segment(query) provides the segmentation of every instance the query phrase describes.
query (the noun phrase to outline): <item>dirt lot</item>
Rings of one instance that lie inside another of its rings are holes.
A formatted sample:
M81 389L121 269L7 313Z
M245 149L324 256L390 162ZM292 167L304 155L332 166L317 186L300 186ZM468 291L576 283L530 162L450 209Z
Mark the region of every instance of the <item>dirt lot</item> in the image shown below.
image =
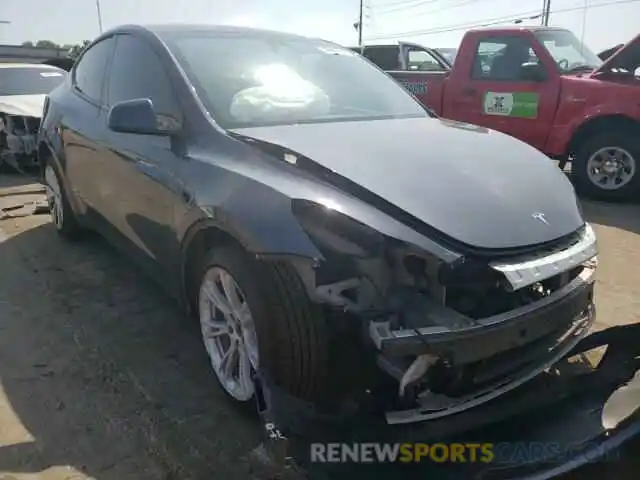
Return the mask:
M0 480L52 480L96 478L100 480L219 479L248 478L243 462L236 461L258 442L257 422L231 407L214 383L194 324L184 320L174 304L97 237L73 246L57 238L47 215L17 216L25 211L13 210L14 218L0 219ZM584 203L585 214L597 227L601 251L597 299L600 327L637 321L640 303L640 207ZM16 176L0 175L0 208L40 199L37 187ZM636 445L624 461L605 470L591 465L579 478L629 478L640 469Z

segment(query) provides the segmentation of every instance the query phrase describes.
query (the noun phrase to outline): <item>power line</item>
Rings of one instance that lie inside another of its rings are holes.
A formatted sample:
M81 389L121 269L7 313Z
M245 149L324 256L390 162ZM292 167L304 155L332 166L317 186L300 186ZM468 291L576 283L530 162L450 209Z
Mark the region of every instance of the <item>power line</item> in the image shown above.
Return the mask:
M386 14L400 12L413 9L417 7L420 7L438 2L439 0L407 0L402 4L398 4L393 6L383 5L377 7L373 6L377 9L381 9L381 13Z
M410 15L413 17L421 17L427 15L433 14L437 14L443 11L450 10L482 1L493 1L491 0L461 0L460 3L453 4L442 7L435 9L413 13Z
M521 23L527 20L536 20L542 18L543 14L537 9L532 11L524 12L510 16L487 19L481 22L453 25L441 28L421 30L416 30L386 35L378 35L367 38L372 40L379 39L392 39L404 37L417 36L444 33L507 23ZM636 3L640 0L617 0L615 1L605 2L598 4L590 4L587 9L597 8L622 4ZM585 9L584 5L579 7L575 7L553 10L552 14L563 13Z

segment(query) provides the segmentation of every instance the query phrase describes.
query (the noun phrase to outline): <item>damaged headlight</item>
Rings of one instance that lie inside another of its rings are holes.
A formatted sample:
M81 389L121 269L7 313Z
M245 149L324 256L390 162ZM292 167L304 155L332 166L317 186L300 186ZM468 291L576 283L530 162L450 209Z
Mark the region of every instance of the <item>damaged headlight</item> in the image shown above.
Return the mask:
M324 205L307 200L295 199L292 203L292 211L299 221L301 226L316 243L319 249L325 253L327 249L333 252L353 257L366 258L382 254L384 250L384 236L375 230L340 212L328 202Z

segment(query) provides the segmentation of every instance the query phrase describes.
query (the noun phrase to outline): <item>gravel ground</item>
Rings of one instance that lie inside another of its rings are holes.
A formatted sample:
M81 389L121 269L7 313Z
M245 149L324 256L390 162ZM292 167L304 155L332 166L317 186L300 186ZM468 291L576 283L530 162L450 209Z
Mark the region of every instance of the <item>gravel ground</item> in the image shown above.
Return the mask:
M197 326L182 317L173 302L100 239L93 238L73 246L57 237L47 215L29 215L28 209L9 210L11 217L0 218L0 480L77 480L91 478L113 480L249 479L243 456L259 442L256 420L232 407L215 384L199 339ZM640 206L584 203L585 214L597 227L601 249L597 296L599 327L637 321L640 301L640 253ZM622 462L604 467L593 465L571 476L575 479L599 478L626 479L640 470L640 446L632 444ZM41 193L21 177L0 175L0 208L41 200Z

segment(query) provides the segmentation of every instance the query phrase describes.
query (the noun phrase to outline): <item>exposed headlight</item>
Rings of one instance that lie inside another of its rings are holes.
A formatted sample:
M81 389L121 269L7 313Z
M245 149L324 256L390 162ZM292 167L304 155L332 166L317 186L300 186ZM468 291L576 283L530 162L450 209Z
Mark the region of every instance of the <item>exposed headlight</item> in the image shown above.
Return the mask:
M294 199L292 203L292 211L299 221L301 226L320 248L324 247L343 254L359 257L368 257L381 253L384 246L384 236L375 230L328 206L306 200Z

